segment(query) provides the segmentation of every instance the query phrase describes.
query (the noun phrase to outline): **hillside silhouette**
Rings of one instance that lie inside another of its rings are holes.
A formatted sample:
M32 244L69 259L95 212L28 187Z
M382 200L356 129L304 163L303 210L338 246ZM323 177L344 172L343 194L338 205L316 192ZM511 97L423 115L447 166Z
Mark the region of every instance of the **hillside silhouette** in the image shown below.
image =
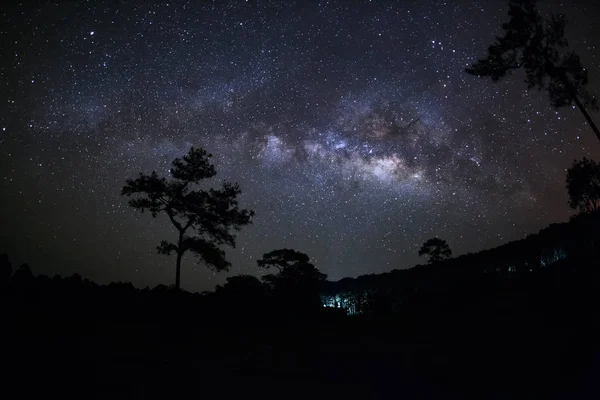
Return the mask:
M598 393L594 382L600 369L598 347L600 293L597 244L600 239L600 213L580 214L567 223L553 224L534 235L491 249L413 268L331 282L311 272L302 287L292 271L314 268L306 255L287 249L266 254L259 263L282 266L278 273L267 275L262 281L252 276L233 276L213 292L191 293L162 285L141 290L126 282L98 285L76 274L68 278L35 276L28 265L13 268L7 255L0 256L5 334L8 387L16 393L40 394L56 390L75 397L92 392L96 398L155 398L193 394L199 381L205 394L229 397L250 394L267 398L284 397L296 398L313 397L384 398L390 396L427 397L447 394L492 398L565 395Z

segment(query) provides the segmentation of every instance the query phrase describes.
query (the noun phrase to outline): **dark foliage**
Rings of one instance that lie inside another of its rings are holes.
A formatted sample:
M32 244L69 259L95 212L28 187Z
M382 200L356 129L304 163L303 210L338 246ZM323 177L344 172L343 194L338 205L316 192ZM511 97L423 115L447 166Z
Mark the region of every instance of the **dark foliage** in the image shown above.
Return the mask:
M274 250L263 255L262 259L257 261L258 266L262 268L268 269L271 267L275 267L281 272L286 268L298 264L309 263L309 258L306 254L290 249L280 249L278 250Z
M278 269L277 274L268 274L263 276L263 280L271 287L276 301L286 305L286 307L295 309L295 311L314 308L320 305L320 294L321 283L326 280L327 275L322 273L311 263L309 258L306 254L289 249L280 249L269 252L263 255L262 259L256 261L258 266L265 269L273 267Z
M14 282L22 286L26 286L31 284L34 278L31 270L28 264L22 264L14 273L12 278Z
M566 186L569 198L569 204L572 209L578 209L583 212L590 212L597 211L600 207L600 166L595 161L584 158L579 161L574 161L572 166L567 173L567 182Z
M418 252L419 256L427 255L429 259L429 263L436 263L447 259L451 257L452 252L449 246L445 240L435 237L426 241L421 247Z
M205 265L216 271L227 270L230 265L220 245L235 246L235 234L231 231L237 231L252 221L253 211L239 208L237 196L242 192L237 184L225 182L220 189L201 189L193 186L217 175L214 167L210 162L211 155L201 148L193 148L181 159L177 158L172 162L171 181L161 177L154 171L149 175L141 173L137 179L128 179L122 190L122 195L135 197L129 201L129 205L143 212L147 210L155 217L160 213L165 213L179 234L177 242L162 241L157 249L159 253L169 255L174 252L177 256L176 263L176 277L175 288L180 289L180 278L181 260L184 253L191 250Z
M568 48L568 42L565 36L566 17L562 14L553 14L547 19L537 9L535 0L509 0L509 21L503 24L504 35L496 40L488 49L487 57L478 61L465 71L470 74L482 77L489 77L494 81L498 81L515 70L523 68L526 74L526 83L529 89L547 90L553 107L569 106L575 102L599 139L600 133L585 107L598 110L597 98L587 90L588 78L588 70L583 67L579 56Z

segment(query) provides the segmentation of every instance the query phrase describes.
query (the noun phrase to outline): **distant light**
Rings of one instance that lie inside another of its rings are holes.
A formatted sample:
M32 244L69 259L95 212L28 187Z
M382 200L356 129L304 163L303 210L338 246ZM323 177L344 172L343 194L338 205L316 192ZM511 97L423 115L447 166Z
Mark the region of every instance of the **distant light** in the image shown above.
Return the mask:
M94 31L90 31L90 35L92 36L96 33Z

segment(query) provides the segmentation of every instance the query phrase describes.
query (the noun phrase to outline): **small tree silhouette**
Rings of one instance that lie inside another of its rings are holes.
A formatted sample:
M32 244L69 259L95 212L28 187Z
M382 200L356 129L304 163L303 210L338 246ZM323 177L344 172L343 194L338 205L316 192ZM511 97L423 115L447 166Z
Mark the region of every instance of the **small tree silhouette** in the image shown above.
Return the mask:
M494 81L498 81L516 69L524 68L526 73L526 82L529 89L535 88L548 91L553 106L557 108L575 103L583 114L595 134L600 140L600 131L586 110L586 106L598 111L598 101L586 88L588 81L588 71L583 67L579 56L573 51L567 51L568 42L565 36L566 17L562 14L553 14L548 18L544 18L536 8L536 0L509 0L509 22L502 25L505 32L504 37L497 37L495 43L488 48L487 58L481 59L465 70L467 73L481 77L490 77Z
M579 161L575 160L572 166L567 173L566 186L569 198L569 204L572 209L579 209L583 212L592 212L600 209L600 165L594 161L584 158Z
M176 243L164 241L157 247L159 253L169 255L173 252L177 253L175 289L180 289L180 278L181 260L184 253L189 250L202 260L208 267L218 271L227 270L230 264L225 257L225 253L219 246L224 245L235 246L235 236L231 231L239 231L243 225L250 224L254 211L239 208L237 198L241 191L237 184L224 182L220 189L192 189L192 186L216 175L214 167L210 162L211 155L201 148L192 147L182 159L176 158L172 163L171 180L159 177L155 171L148 175L141 173L137 179L128 179L122 190L122 195L140 195L128 201L130 206L142 211L148 210L154 217L163 212L167 215L178 233L178 239Z
M262 279L272 287L276 295L283 299L289 306L297 308L308 308L320 305L320 299L319 292L321 283L327 278L327 275L320 272L310 261L308 255L291 249L280 249L269 252L263 255L262 259L256 261L258 266L267 270L273 267L279 270L277 274L266 274Z
M14 273L12 277L12 281L18 286L25 287L32 284L35 278L34 277L29 264L22 264Z
M421 256L426 255L429 259L428 263L435 263L450 258L452 254L452 252L449 246L445 240L436 237L428 240L422 245L418 253L420 257Z

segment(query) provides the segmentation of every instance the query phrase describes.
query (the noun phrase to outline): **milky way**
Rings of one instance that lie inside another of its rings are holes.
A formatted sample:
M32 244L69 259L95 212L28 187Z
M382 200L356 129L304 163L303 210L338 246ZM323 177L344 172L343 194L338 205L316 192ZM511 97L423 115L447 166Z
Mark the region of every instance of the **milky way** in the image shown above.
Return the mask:
M577 109L551 109L546 93L528 92L519 73L497 84L465 74L463 69L484 54L506 17L506 1L270 2L136 2L131 4L91 2L52 3L36 8L14 5L2 11L0 78L0 163L1 217L0 248L18 262L28 262L37 273L79 274L101 282L129 279L139 286L173 282L173 259L155 254L155 245L174 234L167 221L135 213L119 195L125 179L142 171L168 173L171 160L197 145L213 152L219 180L239 181L243 191L242 204L257 211L253 225L239 232L237 248L227 252L233 264L230 274L257 273L255 260L271 249L289 247L306 252L331 279L410 267L419 262L418 245L435 235L446 239L456 255L515 240L570 216L564 187L565 171L575 158L596 156L599 146ZM576 1L569 5L546 1L543 8L569 15L568 37L590 71L592 92L600 88L599 7L592 1ZM229 275L210 272L189 257L184 261L183 284L190 290L210 289Z

